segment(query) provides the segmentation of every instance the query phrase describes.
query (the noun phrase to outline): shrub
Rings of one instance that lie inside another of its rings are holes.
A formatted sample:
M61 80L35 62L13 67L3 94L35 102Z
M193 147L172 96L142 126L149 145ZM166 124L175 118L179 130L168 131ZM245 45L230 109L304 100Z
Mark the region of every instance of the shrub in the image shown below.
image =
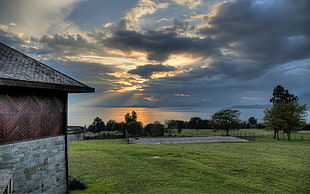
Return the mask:
M309 123L305 125L302 129L303 130L310 130L310 123Z
M73 177L69 176L69 189L70 191L77 190L82 190L87 188L87 186L83 179L80 177Z
M154 122L153 124L148 124L145 128L145 132L148 136L159 137L164 136L164 130L165 132L164 126L165 125L163 125L158 122Z

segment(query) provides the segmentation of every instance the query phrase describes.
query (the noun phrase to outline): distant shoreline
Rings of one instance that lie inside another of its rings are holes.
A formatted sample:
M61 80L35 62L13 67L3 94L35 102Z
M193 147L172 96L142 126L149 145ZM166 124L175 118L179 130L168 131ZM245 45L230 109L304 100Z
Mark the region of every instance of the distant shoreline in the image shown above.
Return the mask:
M133 105L129 106L97 106L95 107L108 108L175 108L173 107L180 108L184 108L188 107L192 108L197 107L204 107L208 108L213 107L219 107L217 106L156 106L138 105ZM238 109L264 109L269 108L272 106L270 105L234 105L230 107L223 107L223 109L229 109L233 108Z
M232 108L243 109L265 109L270 108L273 106L271 105L236 105L232 106Z

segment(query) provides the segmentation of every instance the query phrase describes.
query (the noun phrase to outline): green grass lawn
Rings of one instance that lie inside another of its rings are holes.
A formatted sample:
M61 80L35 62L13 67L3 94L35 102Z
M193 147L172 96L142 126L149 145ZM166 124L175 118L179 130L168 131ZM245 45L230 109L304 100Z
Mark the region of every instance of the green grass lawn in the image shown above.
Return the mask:
M82 177L88 184L87 190L71 192L75 193L178 193L198 193L309 193L310 189L310 141L295 140L291 141L282 140L278 141L271 138L273 133L255 130L259 133L255 141L243 143L202 143L155 145L127 145L121 140L92 140L69 143L69 155L70 175Z

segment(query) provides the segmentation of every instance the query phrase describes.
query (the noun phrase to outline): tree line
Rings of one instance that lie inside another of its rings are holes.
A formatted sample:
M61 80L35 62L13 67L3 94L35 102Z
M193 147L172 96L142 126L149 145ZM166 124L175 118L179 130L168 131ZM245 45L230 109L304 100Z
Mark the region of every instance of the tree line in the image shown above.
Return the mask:
M177 129L177 133L181 133L183 129L191 129L195 130L204 129L216 129L215 122L218 122L218 124L225 124L220 120L215 120L218 118L225 112L225 114L231 114L232 118L236 114L240 114L234 110L230 112L230 108L219 112L214 116L213 120L203 119L199 117L192 117L189 121L179 120L166 120L164 125L157 121L153 123L147 124L144 128L142 122L137 121L138 116L136 112L128 113L124 116L126 121L122 122L118 122L114 120L110 120L105 124L103 120L98 117L95 118L92 124L87 127L86 130L88 132L98 133L102 131L120 131L126 133L126 132L132 135L139 136L162 136L166 133L171 136L173 129ZM250 117L248 121L241 121L237 119L234 124L233 122L234 120L226 121L226 126L229 126L229 129L223 125L217 127L228 132L233 129L248 128L264 128L263 124L257 123L256 117Z
M303 127L310 127L305 123L306 109L306 105L302 105L298 103L298 97L293 94L291 94L280 85L279 85L274 88L271 100L270 101L273 105L271 108L264 111L264 123L257 123L257 119L255 117L251 117L246 121L241 121L239 117L241 111L228 109L221 110L213 114L210 120L197 117L192 117L189 121L177 120L166 120L164 125L159 122L150 123L143 127L143 123L138 121L138 117L137 112L133 111L124 115L124 122L118 122L114 120L109 120L106 124L98 117L95 118L92 124L87 127L85 131L96 133L103 131L119 131L130 136L150 136L155 137L164 136L165 133L171 135L172 133L172 129L177 129L177 133L181 133L183 129L191 129L195 130L204 129L220 130L224 131L228 136L231 130L246 128L264 128L274 131L274 138L279 139L279 130L287 134L289 141L291 133L301 129Z

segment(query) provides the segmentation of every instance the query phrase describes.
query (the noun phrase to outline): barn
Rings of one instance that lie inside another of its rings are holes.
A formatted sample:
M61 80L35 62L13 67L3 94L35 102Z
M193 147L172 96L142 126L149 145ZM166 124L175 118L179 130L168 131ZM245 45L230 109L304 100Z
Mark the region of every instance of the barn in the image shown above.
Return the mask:
M0 193L6 191L12 190L16 193L64 193L68 191L68 150L66 130L67 128L67 119L68 93L83 93L94 92L94 89L14 49L0 42L0 180L4 180L0 184Z

